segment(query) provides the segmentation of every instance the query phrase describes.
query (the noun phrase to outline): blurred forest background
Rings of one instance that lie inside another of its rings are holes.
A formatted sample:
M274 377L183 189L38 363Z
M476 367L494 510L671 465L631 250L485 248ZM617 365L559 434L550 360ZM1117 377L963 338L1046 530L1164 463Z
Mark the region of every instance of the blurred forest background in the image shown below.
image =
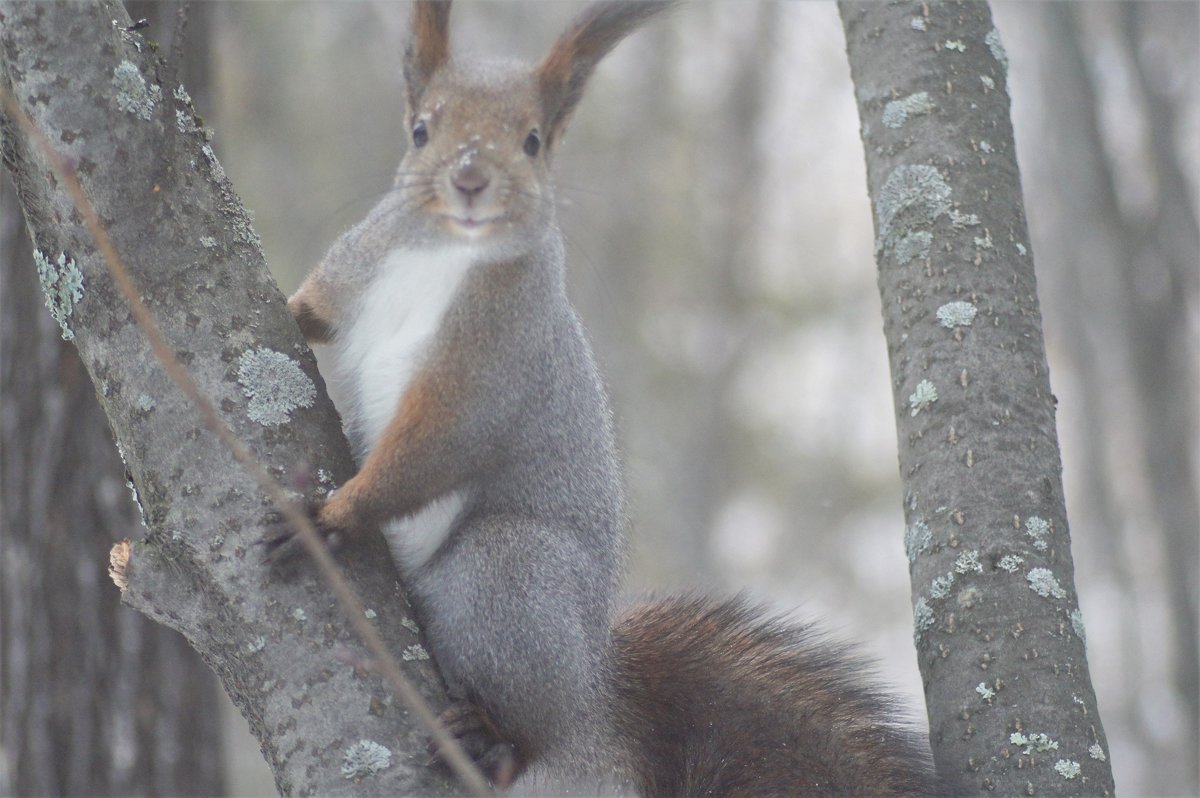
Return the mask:
M872 251L873 238L858 125L838 12L832 3L696 2L628 40L600 67L559 154L559 198L575 300L587 323L614 400L627 470L633 550L629 590L741 590L863 642L885 680L903 687L914 715L924 712L914 654L892 406ZM1200 5L1193 2L1113 3L992 3L1010 62L1010 93L1055 391L1080 600L1087 625L1090 660L1119 790L1126 795L1199 795L1197 585L1200 580L1197 441L1200 238L1196 209L1200 152ZM209 76L187 87L216 135L212 146L249 209L283 290L291 291L334 239L387 191L405 141L400 68L408 5L394 2L322 3L194 3L190 13L189 73ZM536 59L581 5L574 2L462 3L452 24L457 52ZM252 740L235 737L228 747L258 773L231 772L236 793L270 792L271 783ZM169 19L153 20L150 38L168 39Z

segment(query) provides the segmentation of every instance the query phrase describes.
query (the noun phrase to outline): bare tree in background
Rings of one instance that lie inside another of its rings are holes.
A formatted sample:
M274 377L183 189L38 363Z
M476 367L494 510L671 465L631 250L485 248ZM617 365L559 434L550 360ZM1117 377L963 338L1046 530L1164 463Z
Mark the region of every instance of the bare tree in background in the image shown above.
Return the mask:
M957 794L1111 795L1114 791L1108 749L1087 667L1082 618L1077 603L1055 425L1034 275L1009 114L1006 58L986 3L841 4L860 117L875 219L877 264L894 389L918 650L938 770Z
M730 420L730 389L753 342L755 317L749 311L747 277L756 261L764 154L754 143L765 109L771 42L781 12L778 3L756 3L740 8L718 4L696 4L673 25L649 31L636 58L641 78L622 87L622 108L606 112L605 127L648 131L600 154L607 160L620 159L624 169L589 168L589 190L604 203L587 216L587 230L567 232L574 238L590 237L608 272L598 279L574 263L578 297L600 349L630 355L607 370L619 411L637 404L643 416L623 417L633 507L645 506L634 541L652 549L653 585L682 578L713 586L728 577L728 568L715 557L711 539L716 519L739 486L740 455L750 436ZM723 79L707 84L701 97L677 67L684 48L711 37L713 47L728 48ZM622 209L641 206L656 209L654 223ZM648 485L639 480L643 458L656 478ZM634 350L635 334L652 344L641 351ZM577 147L565 155L586 158L586 147ZM571 175L567 172L565 193L571 197Z

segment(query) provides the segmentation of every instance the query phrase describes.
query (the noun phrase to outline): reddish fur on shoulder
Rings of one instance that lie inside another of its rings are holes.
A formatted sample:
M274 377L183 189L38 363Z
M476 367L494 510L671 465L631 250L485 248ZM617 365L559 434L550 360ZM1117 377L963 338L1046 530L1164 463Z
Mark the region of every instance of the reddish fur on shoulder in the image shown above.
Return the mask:
M322 293L309 289L307 283L288 300L288 309L297 322L304 337L311 343L328 343L332 337L331 310L324 305Z
M767 616L740 599L722 601L684 596L630 607L618 620L613 634L617 652L618 737L628 735L630 765L644 796L728 796L806 795L919 796L939 792L929 759L914 734L889 720L894 710L889 701L859 681L862 664L809 628L795 626Z

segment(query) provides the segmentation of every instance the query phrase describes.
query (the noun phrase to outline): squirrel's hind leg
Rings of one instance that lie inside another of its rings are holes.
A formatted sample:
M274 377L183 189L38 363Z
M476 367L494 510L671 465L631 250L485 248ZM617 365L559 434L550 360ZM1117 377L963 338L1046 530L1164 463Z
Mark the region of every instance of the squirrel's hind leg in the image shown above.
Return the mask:
M536 762L563 776L576 777L589 773L609 757L606 751L610 737L608 640L610 616L602 601L584 604L571 597L604 595L604 591L580 590L580 583L596 577L595 563L587 574L589 553L547 562L543 552L566 550L570 532L544 529L531 520L512 516L476 515L456 529L442 550L409 576L408 583L434 657L452 695L477 707L496 733L480 735L480 724L462 723L468 742L480 748L479 739L511 743L518 769ZM523 538L519 546L503 540L509 537Z

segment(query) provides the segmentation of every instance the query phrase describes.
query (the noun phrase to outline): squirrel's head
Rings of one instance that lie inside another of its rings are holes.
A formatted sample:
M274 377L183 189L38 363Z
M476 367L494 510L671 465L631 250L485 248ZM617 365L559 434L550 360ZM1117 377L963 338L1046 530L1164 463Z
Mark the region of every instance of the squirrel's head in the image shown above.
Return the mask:
M396 184L433 228L432 233L466 239L528 233L548 225L554 209L550 162L595 65L625 36L650 17L670 6L672 0L608 0L592 4L569 26L537 65L452 60L449 48L449 0L416 0L413 7L411 32L403 63L407 90L408 150L401 164Z

